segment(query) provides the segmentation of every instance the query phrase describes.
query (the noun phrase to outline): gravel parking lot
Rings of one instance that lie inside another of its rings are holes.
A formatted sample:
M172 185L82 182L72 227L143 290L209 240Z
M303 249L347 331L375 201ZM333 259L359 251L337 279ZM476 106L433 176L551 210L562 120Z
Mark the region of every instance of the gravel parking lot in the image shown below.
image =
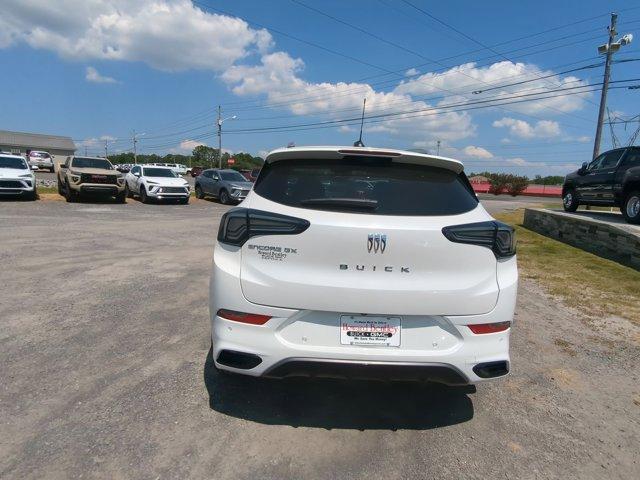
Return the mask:
M522 280L512 342L513 372L508 378L478 386L477 391L416 384L319 380L271 381L218 376L211 367L208 315L208 282L214 240L220 216L228 208L212 202L193 200L190 205L145 205L129 199L127 204L93 203L68 204L51 198L35 202L0 201L0 284L0 364L0 478L165 478L266 479L307 478L329 479L516 478L637 478L640 467L640 329L621 319L584 317L545 294L533 280ZM487 208L493 212L516 207L509 202L486 200Z

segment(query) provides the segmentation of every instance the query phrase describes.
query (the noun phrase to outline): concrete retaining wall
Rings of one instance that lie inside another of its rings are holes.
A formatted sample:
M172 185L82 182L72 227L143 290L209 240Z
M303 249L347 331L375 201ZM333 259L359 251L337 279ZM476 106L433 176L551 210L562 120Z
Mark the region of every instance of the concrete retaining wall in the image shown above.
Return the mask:
M526 208L524 216L524 224L526 228L605 258L612 260L640 271L640 226L626 224L621 215L613 213L584 212L570 213L561 212L544 209L534 209Z

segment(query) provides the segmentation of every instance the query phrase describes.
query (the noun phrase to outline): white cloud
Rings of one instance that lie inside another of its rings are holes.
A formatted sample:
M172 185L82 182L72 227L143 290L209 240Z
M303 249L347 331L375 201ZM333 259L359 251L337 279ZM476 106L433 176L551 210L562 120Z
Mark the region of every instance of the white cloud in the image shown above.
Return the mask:
M515 119L508 117L504 117L501 119L493 122L492 126L496 128L508 128L511 135L521 138L529 139L534 138L550 138L559 136L561 132L558 122L547 120L541 120L532 125L525 121Z
M185 139L179 143L176 147L170 149L170 153L179 154L191 154L194 148L200 145L208 145L204 142L189 139Z
M504 61L480 68L474 63L462 64L439 73L430 72L403 82L395 89L395 93L408 94L413 96L437 94L445 97L440 104L463 103L488 99L509 97L519 93L526 94L544 92L550 89L587 85L575 77L561 77L548 70L543 70L534 64L516 63ZM544 110L547 116L581 109L584 105L584 99L590 97L590 92L577 95L561 96L509 105L508 109L529 114L534 114ZM475 94L471 93L486 88L497 87L525 80L529 80L548 75L552 76L541 80L536 80L519 85L506 86Z
M418 70L415 68L409 68L405 73L405 75L409 77L410 76L414 76L419 74L419 70Z
M546 166L546 162L530 162L520 157L518 157L514 158L506 159L506 163L513 165L520 166L542 166L540 167Z
M191 69L203 69L222 71L253 51L266 52L273 43L271 35L266 30L254 30L243 20L229 16L206 13L187 0L4 0L0 20L0 49L23 42L34 48L53 51L64 58L76 60L111 60L142 61L155 68L167 71L177 71Z
M365 132L380 132L393 134L406 138L437 138L450 141L466 138L475 134L475 126L466 112L446 112L423 101L414 101L409 95L392 92L382 92L374 90L368 83L311 83L301 78L300 73L304 67L304 62L300 59L295 59L285 52L280 51L261 56L261 64L252 66L246 65L235 65L226 70L220 77L230 86L235 94L241 96L265 95L269 104L287 103L286 108L295 115L332 114L332 112L353 109L354 114L336 113L335 118L348 118L358 116L358 111L361 107L363 98L367 98L367 118L370 120L365 122ZM375 114L394 112L416 110L412 115L408 113L387 118L376 119ZM360 124L356 118L352 124ZM349 125L337 125L337 128Z
M464 154L470 157L485 159L493 158L494 156L492 153L484 148L471 145L469 145L462 150Z
M97 83L118 83L118 81L111 77L101 75L94 67L90 66L86 68L86 73L85 78L88 82Z

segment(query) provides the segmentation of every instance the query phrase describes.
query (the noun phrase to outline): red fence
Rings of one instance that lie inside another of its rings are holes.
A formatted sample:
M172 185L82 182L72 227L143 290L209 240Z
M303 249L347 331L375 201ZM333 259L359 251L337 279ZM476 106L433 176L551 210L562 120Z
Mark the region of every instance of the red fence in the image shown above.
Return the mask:
M562 192L562 186L538 185L530 184L521 195L541 196L552 197L560 197ZM488 193L490 187L490 183L472 183L471 185L476 193Z

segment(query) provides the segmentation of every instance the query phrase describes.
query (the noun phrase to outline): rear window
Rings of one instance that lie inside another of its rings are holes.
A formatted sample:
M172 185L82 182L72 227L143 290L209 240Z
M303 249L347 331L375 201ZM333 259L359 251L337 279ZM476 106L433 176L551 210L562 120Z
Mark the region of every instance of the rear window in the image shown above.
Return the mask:
M256 193L268 199L285 205L302 208L383 215L430 216L459 214L475 209L478 201L464 173L459 174L442 168L395 162L391 158L347 157L340 160L284 160L264 165L254 189Z

